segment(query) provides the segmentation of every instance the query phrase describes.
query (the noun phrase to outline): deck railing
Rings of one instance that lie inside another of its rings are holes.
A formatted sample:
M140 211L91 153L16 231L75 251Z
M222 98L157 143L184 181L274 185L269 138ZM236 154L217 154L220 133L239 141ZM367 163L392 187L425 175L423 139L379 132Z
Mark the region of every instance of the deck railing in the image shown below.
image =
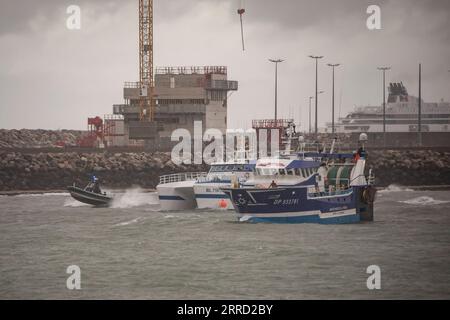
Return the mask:
M164 184L176 182L186 181L190 181L195 180L201 177L204 177L208 174L205 172L188 172L184 173L178 173L160 176L160 180L159 184Z

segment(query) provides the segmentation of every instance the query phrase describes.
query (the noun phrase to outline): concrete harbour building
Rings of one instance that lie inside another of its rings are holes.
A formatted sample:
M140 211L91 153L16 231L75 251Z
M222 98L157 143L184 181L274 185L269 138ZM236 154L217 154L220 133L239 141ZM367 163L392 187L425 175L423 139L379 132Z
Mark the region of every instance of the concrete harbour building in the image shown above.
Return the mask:
M145 140L155 144L170 141L170 136L175 129L182 128L187 129L193 137L194 121L202 121L203 132L211 127L221 130L225 135L227 126L227 104L229 92L238 90L238 82L227 79L227 68L223 66L203 66L201 67L160 67L155 69L154 90L154 122L144 122L139 120L140 114L139 97L143 94L139 82L126 82L123 91L124 103L113 105L113 114L122 118L123 125L116 122L117 127L123 128L123 138L112 139L112 146L116 143L127 145L140 144Z

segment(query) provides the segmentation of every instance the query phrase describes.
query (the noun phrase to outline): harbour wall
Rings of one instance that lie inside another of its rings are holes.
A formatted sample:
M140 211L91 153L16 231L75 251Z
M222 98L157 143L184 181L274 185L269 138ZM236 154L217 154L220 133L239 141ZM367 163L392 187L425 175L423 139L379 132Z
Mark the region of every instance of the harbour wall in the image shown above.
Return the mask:
M208 165L188 165L176 166L170 159L170 153L154 152L113 152L107 151L97 152L22 152L0 150L0 191L35 190L54 190L63 189L74 182L78 185L84 185L93 173L100 178L103 186L110 188L126 188L136 186L144 188L153 188L158 184L160 175L179 172L196 171L208 171ZM403 150L369 150L368 167L372 168L375 174L377 186L385 186L395 184L415 186L434 185L450 185L450 150Z
M54 190L63 189L74 183L79 186L85 186L92 175L98 177L105 188L125 188L132 187L153 188L158 184L160 175L182 172L207 171L208 165L175 165L170 159L170 153L147 153L143 152L137 153L112 153L108 152L96 153L77 153L73 152L65 153L32 153L4 152L0 151L0 191L31 190Z

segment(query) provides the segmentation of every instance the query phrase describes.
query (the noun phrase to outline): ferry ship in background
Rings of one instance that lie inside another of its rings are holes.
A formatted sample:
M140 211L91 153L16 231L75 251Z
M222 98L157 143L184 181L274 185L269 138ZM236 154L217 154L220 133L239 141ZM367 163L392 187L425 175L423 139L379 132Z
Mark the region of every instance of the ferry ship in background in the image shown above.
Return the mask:
M413 133L418 131L418 98L414 96L409 95L405 86L401 83L390 83L388 90L388 96L386 106L386 131L390 133ZM346 116L339 118L335 125L335 131L338 133L376 133L383 132L383 105L379 106L370 106L358 107ZM439 133L450 132L450 102L445 102L427 103L422 100L421 105L421 126L422 132L434 132ZM327 131L331 133L331 123L327 123Z

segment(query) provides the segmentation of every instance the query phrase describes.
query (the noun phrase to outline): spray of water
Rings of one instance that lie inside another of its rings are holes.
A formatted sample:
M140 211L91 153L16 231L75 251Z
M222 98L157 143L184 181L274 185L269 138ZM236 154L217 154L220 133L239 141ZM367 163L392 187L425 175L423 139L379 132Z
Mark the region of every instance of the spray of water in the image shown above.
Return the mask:
M379 191L379 192L383 193L398 192L402 192L400 191L406 192L406 191L410 192L415 190L408 188L407 187L395 184L392 184L390 185L384 189Z
M113 199L111 207L114 208L128 208L142 206L155 206L159 204L156 192L148 193L139 188L127 189L124 194L116 194Z

